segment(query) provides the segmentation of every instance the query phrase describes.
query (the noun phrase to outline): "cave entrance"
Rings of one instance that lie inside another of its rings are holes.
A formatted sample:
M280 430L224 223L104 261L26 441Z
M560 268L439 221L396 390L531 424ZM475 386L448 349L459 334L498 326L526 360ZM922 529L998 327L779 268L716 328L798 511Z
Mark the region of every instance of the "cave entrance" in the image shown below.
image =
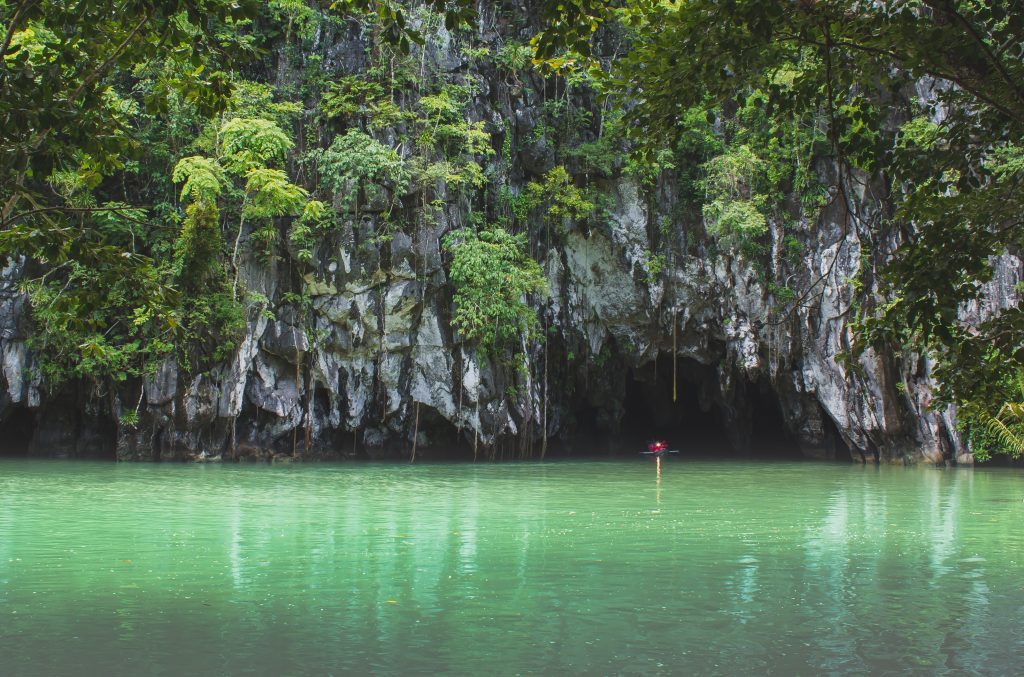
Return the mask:
M680 361L675 401L673 401L673 384L670 359L662 358L657 365L651 363L634 371L626 380L623 414L619 427L621 442L626 452L641 452L649 440L662 439L667 441L670 449L677 449L685 455L711 455L732 454L732 448L725 430L721 413L711 402L709 395L715 379L713 368L691 361Z
M455 461L473 458L472 443L467 440L467 432L460 429L434 408L421 403L419 415L419 428L416 461ZM412 441L411 429L408 439L400 453L407 457L411 451ZM482 445L478 449L478 453L484 453Z
M36 427L34 413L23 407L14 407L0 422L0 458L23 458L28 456L30 446Z
M635 370L626 380L623 414L619 427L622 448L625 452L641 451L650 439L665 439L670 447L690 456L737 457L773 459L796 459L802 457L798 443L788 431L776 397L768 388L752 383L742 383L738 389L736 407L742 408L738 416L727 416L720 404L715 403L718 376L714 367L688 359L677 359L676 398L673 402L673 380L671 356L662 356L657 365L652 363ZM744 429L732 430L728 426L744 425Z
M783 460L804 458L798 442L788 429L777 397L764 382L757 384L748 383L746 389L746 403L749 408L751 425L749 447L743 451L745 456Z

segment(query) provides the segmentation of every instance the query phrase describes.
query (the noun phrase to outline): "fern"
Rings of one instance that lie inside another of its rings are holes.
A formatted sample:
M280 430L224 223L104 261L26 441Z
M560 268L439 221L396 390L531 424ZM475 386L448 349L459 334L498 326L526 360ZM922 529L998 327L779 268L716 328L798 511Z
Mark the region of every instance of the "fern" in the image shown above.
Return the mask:
M268 218L286 216L295 216L301 213L309 196L306 190L289 182L284 170L259 168L248 172L245 190L249 197L249 201L245 209L246 216L250 218Z
M1020 401L1005 401L997 414L993 416L979 407L969 407L965 413L968 418L972 418L981 424L983 428L995 441L1002 448L998 451L1006 453L1015 459L1024 454L1024 370L1018 370L1016 377L1013 381L1012 388L1016 390ZM987 457L988 449L975 450L975 455L983 459ZM1006 383L1007 392L1011 389L1010 384Z
M1007 423L1000 419L1005 413L1001 410L999 418L983 413L979 415L979 419L988 431L993 435L1012 458L1019 458L1024 451L1024 426L1019 418L1014 422Z
M225 180L223 169L215 160L201 156L189 156L181 159L174 168L172 174L172 180L176 183L184 182L181 193L181 200L210 204L214 203L222 191Z
M271 166L283 161L288 151L293 147L294 143L287 133L273 121L257 118L235 118L226 122L221 129L221 149L223 153L222 164L229 172L242 176L254 169Z

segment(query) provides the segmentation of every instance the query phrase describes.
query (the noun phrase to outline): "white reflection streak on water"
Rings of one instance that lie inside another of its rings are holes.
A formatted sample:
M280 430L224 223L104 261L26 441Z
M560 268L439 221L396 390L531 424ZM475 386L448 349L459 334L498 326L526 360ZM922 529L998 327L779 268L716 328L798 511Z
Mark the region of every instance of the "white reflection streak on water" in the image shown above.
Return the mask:
M16 513L14 509L14 499L10 498L9 485L14 483L9 479L7 483L0 484L0 617L7 617L12 611L4 606L10 596L11 581L14 576L13 567L14 553L13 548L9 543L15 539L4 538L4 534L16 534ZM6 633L0 628L0 638Z
M534 480L537 484L530 484L534 490L527 495L521 496L520 500L527 502L528 509L523 513L523 518L517 521L520 530L520 534L517 540L517 556L516 576L521 590L526 587L529 569L530 553L530 537L533 520L537 514L544 514L545 496L544 475L540 475Z
M521 529L519 539L518 537L516 576L521 588L525 586L527 578L530 543L530 524L528 519L522 521L520 525Z
M930 488L930 509L926 514L932 518L926 528L931 550L930 566L933 576L931 583L933 587L939 585L941 578L952 570L947 562L954 553L956 534L956 517L960 509L959 496L956 490L957 476L949 477L946 471L936 471L929 474L927 481Z
M477 535L480 507L479 492L480 476L478 471L469 481L460 506L462 518L459 523L458 575L463 576L477 572ZM497 510L505 506L496 506Z
M368 505L372 506L376 503L382 506L374 515L372 522L374 526L370 541L371 569L376 585L376 597L373 601L375 609L375 618L378 631L378 641L387 647L395 638L395 616L389 606L399 602L396 591L402 582L397 576L396 568L399 561L397 542L398 528L398 518L396 506L408 506L408 501L400 495L400 485L396 484L391 477L382 481L384 487L382 491L371 489ZM365 514L365 505L360 511Z
M846 604L847 588L856 572L850 571L850 540L854 537L851 521L851 498L848 484L844 484L831 497L825 517L820 527L810 529L805 540L809 584L804 585L820 586L822 595L829 603L815 611L827 619L828 632L815 634L815 642L822 650L821 668L827 670L862 670L867 668L859 659L851 665L848 661L857 655L857 644L849 629L855 622L854 612Z
M228 555L229 559L232 579L236 591L241 591L244 585L242 569L243 563L242 553L241 518L241 509L239 496L235 495L226 508L228 512L228 523L230 535Z
M16 531L14 503L7 486L13 482L9 481L0 485L0 534L12 534ZM6 573L13 558L13 554L10 544L10 539L0 537L0 583L7 583Z
M438 604L438 577L444 568L443 563L446 558L446 543L445 534L451 522L452 501L450 496L442 494L431 496L425 496L418 502L421 507L412 514L410 536L413 540L408 542L406 547L413 549L411 591L417 604L423 609L435 609Z
M342 522L339 527L342 531L342 541L348 557L343 560L344 567L341 572L348 584L346 597L350 602L350 609L354 606L362 587L360 582L362 578L369 575L370 559L368 532L376 527L373 520L364 521L362 510L363 509L361 492L358 491L356 482L349 479L342 488L343 494Z
M759 567L757 563L759 561L752 555L747 555L737 560L741 567L740 574L740 598L742 602L749 606L753 604L755 600L755 596L759 588L758 581L758 575Z

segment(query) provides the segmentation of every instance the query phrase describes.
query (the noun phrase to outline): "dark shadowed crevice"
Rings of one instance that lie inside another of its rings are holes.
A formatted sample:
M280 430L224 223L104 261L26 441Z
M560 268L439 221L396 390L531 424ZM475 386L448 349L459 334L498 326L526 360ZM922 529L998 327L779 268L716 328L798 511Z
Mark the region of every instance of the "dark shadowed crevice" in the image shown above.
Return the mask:
M113 418L99 415L82 420L77 430L77 440L74 454L76 458L96 460L111 461L117 460L116 451L117 429L117 423Z
M843 439L835 423L824 409L821 414L824 443L832 458L838 461L853 461L853 452Z
M621 453L613 425L610 424L608 414L600 407L583 402L572 411L567 422L567 434L563 434L557 439L551 440L548 455L553 457L558 456L605 456Z
M318 381L314 383L313 391L314 415L315 419L323 421L329 419L331 412L331 400L330 393L325 385Z
M0 457L28 457L30 446L36 427L35 417L34 413L23 407L13 407L0 422Z
M757 458L794 459L802 458L799 443L788 430L776 395L764 384L758 385L748 384L746 396L750 414L751 435L749 448L744 451L744 455Z
M419 436L416 453L418 461L440 461L473 459L472 442L467 439L466 430L461 431L432 407L421 404L419 415ZM412 450L412 430L410 430L408 448L400 453L407 456ZM477 450L482 453L482 449Z

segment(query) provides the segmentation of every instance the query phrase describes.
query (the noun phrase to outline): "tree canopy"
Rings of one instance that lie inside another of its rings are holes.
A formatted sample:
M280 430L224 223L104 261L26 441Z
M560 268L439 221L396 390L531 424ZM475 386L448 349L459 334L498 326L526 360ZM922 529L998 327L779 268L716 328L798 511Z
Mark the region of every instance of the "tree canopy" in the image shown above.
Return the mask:
M939 356L940 402L955 402L995 413L1009 394L1006 387L1024 361L1024 318L1016 302L978 324L965 322L965 308L982 297L997 255L1019 252L1024 230L1024 10L1021 2L931 0L916 2L737 2L725 4L700 1L658 5L632 15L636 48L621 65L623 94L639 101L632 111L638 132L679 134L680 112L691 106L720 107L753 88L766 93L768 110L774 118L815 114L824 117L837 168L835 187L845 204L849 227L865 245L881 276L880 297L863 299L857 345L916 346ZM854 202L861 187L877 179L895 210L882 222L865 222ZM884 240L885 231L903 233L894 251Z

